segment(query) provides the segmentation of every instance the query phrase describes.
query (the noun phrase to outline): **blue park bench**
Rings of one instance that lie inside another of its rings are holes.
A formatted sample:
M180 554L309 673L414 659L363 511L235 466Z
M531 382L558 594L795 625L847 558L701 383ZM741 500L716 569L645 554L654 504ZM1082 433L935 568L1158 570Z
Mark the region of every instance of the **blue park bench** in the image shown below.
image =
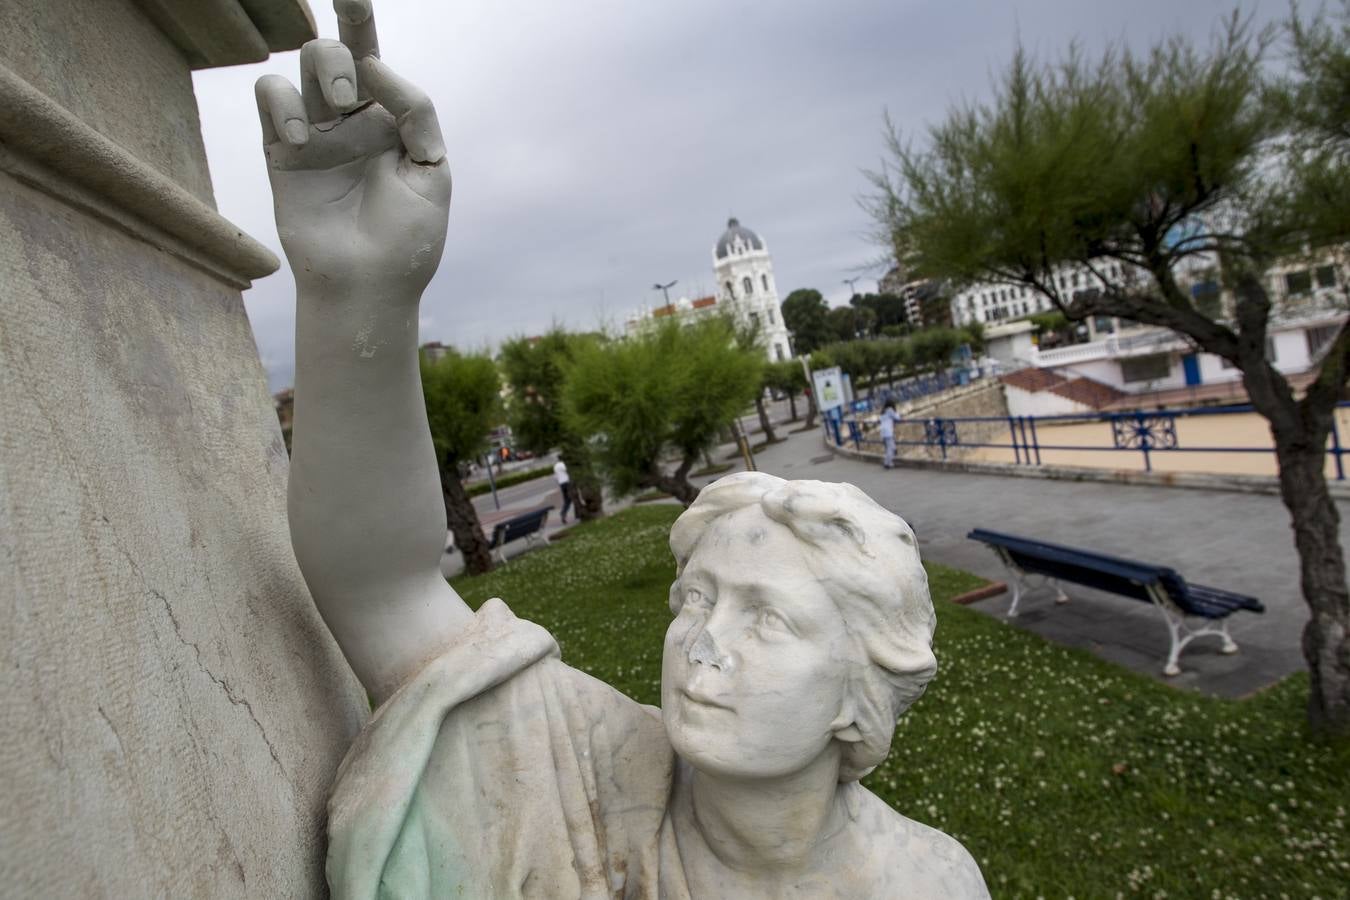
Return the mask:
M492 557L503 565L506 561L504 549L507 543L524 537L528 544L547 544L548 540L543 530L549 513L553 507L546 506L498 523L494 527L491 542Z
M1227 618L1236 611L1264 612L1264 606L1255 598L1188 582L1175 569L983 529L974 529L967 537L990 546L1009 570L1014 593L1008 616L1015 617L1023 586L1033 587L1024 580L1029 576L1041 576L1046 581L1071 582L1153 604L1160 611L1169 629L1172 644L1163 671L1168 676L1179 674L1178 656L1190 641L1203 635L1217 635L1223 639L1222 653L1237 653L1238 647L1229 634ZM1056 583L1057 602L1062 603L1069 599ZM1205 620L1198 628L1189 626L1186 618Z

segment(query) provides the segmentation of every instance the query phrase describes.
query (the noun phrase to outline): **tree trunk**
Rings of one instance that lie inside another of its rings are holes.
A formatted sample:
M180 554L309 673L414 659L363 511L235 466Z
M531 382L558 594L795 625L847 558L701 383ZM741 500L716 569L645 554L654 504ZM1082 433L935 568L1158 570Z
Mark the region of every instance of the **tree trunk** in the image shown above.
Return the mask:
M472 575L485 574L493 569L490 544L484 534L472 501L459 478L457 464L452 460L445 460L441 469L441 480L448 525L454 537L455 546L463 555L467 572Z
M767 443L775 443L777 439L774 432L769 418L764 400L763 392L760 392L756 397L755 403L761 428Z
M573 484L576 494L574 498L578 518L583 521L601 518L604 514L604 508L603 485L600 479L588 470L582 478L573 478Z
M657 489L669 494L679 500L684 507L689 507L698 496L700 489L692 484L687 478L697 458L697 453L689 453L684 456L680 465L674 472L667 474L661 470L658 463L653 465L652 471L643 481L643 486Z
M1308 714L1312 729L1350 738L1350 597L1345 560L1339 540L1339 513L1329 492L1324 473L1325 457L1324 443L1311 447L1308 441L1275 432L1282 500L1290 511L1295 543L1299 555L1301 591L1311 614L1302 634L1302 648L1311 679Z
M603 517L603 485L592 464L588 448L581 441L574 444L565 440L560 448L559 457L567 467L574 493L573 499L578 520L585 521Z
M1325 480L1326 445L1333 420L1337 391L1327 396L1296 402L1286 380L1265 361L1263 346L1243 353L1244 384L1255 409L1269 421L1276 447L1281 497L1290 514L1299 561L1301 591L1311 614L1302 634L1302 649L1310 674L1309 725L1317 731L1350 739L1350 592L1345 561L1339 538L1340 517Z
M809 429L814 426L815 420L818 412L817 405L813 391L807 394L808 403L807 420L804 427Z
M799 419L796 403L796 393L790 390L787 394L790 406L791 422L797 422Z

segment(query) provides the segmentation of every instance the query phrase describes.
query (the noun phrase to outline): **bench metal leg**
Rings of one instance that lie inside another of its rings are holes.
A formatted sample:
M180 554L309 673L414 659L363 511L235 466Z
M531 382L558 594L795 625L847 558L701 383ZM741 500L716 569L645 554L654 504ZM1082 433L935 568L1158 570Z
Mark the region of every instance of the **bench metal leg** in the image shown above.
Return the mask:
M1180 674L1179 657L1186 646L1193 640L1200 637L1212 635L1221 637L1223 641L1221 652L1228 655L1238 652L1238 646L1229 633L1227 619L1219 620L1217 624L1212 620L1208 620L1206 624L1196 628L1187 625L1181 612L1166 597L1159 586L1155 585L1148 589L1155 606L1159 609L1169 630L1170 642L1169 655L1162 671L1165 676L1172 677Z
M1002 548L993 547L994 552L998 555L1008 574L1008 579L1011 584L1013 596L1006 617L1015 618L1018 614L1018 608L1023 591L1042 588L1053 582L1056 592L1056 604L1069 603L1069 598L1064 592L1057 579L1044 575L1033 575L1021 569ZM1041 578L1040 584L1032 584L1030 578Z

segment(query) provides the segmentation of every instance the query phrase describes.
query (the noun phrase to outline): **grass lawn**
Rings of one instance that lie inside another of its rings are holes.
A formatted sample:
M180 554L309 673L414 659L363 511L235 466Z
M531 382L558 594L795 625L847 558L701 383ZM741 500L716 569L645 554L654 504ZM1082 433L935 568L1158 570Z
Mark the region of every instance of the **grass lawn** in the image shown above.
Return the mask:
M930 564L930 582L938 613L939 674L927 693L899 723L890 758L864 782L902 813L953 834L975 854L995 897L1159 897L1330 898L1350 895L1350 750L1311 742L1302 728L1306 678L1299 675L1250 700L1229 702L1182 692L943 601L983 583L966 573ZM677 506L638 507L578 528L566 542L524 556L486 577L456 579L453 585L473 607L499 595L518 613L549 628L562 646L563 658L644 703L659 703L660 658L674 561L665 542Z

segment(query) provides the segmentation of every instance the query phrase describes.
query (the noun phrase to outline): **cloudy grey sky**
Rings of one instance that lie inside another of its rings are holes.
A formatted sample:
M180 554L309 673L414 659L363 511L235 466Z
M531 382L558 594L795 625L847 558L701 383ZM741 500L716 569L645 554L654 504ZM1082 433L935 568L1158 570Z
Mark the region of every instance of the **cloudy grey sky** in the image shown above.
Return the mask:
M918 134L956 102L981 99L1010 55L1017 35L1035 52L1053 56L1078 37L1092 51L1115 39L1139 46L1171 32L1207 36L1233 0L758 0L536 0L532 2L375 0L383 59L430 91L445 132L456 185L445 257L422 303L422 337L472 350L518 334L539 334L555 321L576 329L616 324L655 296L653 281L680 280L672 295L713 292L710 249L731 214L761 234L770 246L780 291L815 286L837 305L849 292L842 282L879 256L855 198L867 188L861 172L880 160L883 108L906 131ZM255 65L199 72L193 78L220 212L280 254L260 144L251 83L269 71L297 80L298 52ZM250 320L274 391L293 382L294 281L285 266L245 294ZM311 0L322 36L336 37L336 22L327 0ZM1284 0L1245 0L1261 22L1284 13Z

